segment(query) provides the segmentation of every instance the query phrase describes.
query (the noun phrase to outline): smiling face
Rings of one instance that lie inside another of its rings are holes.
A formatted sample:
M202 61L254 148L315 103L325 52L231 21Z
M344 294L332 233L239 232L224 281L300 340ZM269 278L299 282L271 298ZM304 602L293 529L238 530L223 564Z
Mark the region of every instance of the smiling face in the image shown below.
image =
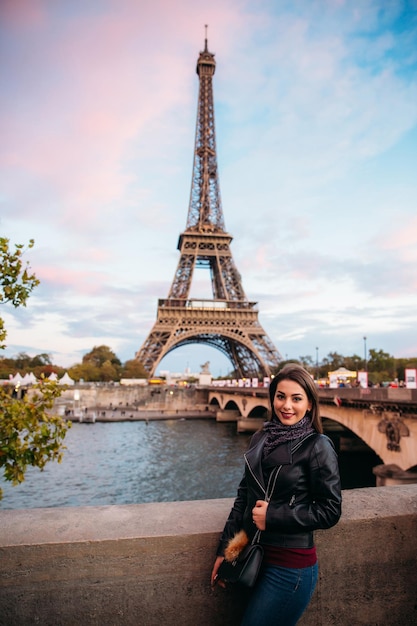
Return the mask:
M274 399L274 410L281 423L288 426L291 426L299 422L305 415L307 410L311 410L311 404L306 393L302 387L296 382L288 379L284 379L278 383Z

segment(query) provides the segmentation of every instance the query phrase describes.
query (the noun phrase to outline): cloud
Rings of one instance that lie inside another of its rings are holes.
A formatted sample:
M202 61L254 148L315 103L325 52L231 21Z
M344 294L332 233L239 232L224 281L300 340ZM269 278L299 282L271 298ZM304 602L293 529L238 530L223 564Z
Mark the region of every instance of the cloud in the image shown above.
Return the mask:
M129 356L139 348L154 323L158 298L166 297L178 263L177 240L186 223L192 167L198 83L194 66L204 43L204 24L209 24L209 48L217 54L214 92L220 180L225 221L234 239L231 249L249 301L256 300L273 336L306 354L316 341L340 351L354 338L378 329L380 341L392 342L398 353L410 350L404 328L411 330L416 303L415 173L417 105L416 20L403 4L381 2L244 2L228 0L139 3L131 0L82 3L7 1L0 6L4 55L0 64L2 88L1 155L1 230L16 243L34 237L36 244L29 254L32 267L41 280L24 313L8 313L10 348L31 345L36 354L50 350L67 362L98 343L110 343L113 350ZM195 292L207 290L207 282L196 276Z

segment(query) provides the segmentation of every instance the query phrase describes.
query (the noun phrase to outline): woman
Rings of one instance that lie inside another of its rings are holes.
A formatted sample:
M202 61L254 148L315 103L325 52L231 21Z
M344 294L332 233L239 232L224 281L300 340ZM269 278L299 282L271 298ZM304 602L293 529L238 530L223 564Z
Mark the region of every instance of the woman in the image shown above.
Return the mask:
M243 617L242 626L291 626L296 624L307 607L316 585L318 573L317 557L313 537L313 530L330 528L338 522L341 514L341 490L337 456L331 440L323 434L316 388L310 374L299 365L291 364L284 367L272 381L269 389L272 417L252 438L245 459L245 473L238 489L238 493L222 534L211 578L212 587L217 583L224 586L217 573L229 541L243 528L250 541L258 530L264 550L263 566ZM279 473L272 476L272 493L267 503L265 494L271 474L281 466Z

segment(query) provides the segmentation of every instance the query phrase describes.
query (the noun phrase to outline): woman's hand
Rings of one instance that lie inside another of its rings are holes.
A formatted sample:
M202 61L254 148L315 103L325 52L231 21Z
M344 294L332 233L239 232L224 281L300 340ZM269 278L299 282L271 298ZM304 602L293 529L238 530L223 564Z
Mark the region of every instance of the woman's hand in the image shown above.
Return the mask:
M211 585L212 589L214 588L217 583L221 587L225 588L226 586L223 580L219 579L218 574L218 570L220 566L224 559L224 557L222 556L218 556L215 561L212 572L211 577Z
M264 531L266 528L266 513L268 506L268 502L260 500L257 500L255 506L252 510L253 521L256 526L258 530Z

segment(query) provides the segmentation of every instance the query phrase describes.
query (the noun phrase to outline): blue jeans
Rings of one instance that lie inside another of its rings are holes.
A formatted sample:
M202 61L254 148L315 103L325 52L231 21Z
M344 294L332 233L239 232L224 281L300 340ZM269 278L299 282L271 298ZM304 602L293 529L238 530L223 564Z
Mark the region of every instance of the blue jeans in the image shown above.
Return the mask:
M260 574L242 621L240 626L294 626L300 618L307 607L313 594L318 578L318 563L312 566L300 569L295 569L271 566L265 566Z

